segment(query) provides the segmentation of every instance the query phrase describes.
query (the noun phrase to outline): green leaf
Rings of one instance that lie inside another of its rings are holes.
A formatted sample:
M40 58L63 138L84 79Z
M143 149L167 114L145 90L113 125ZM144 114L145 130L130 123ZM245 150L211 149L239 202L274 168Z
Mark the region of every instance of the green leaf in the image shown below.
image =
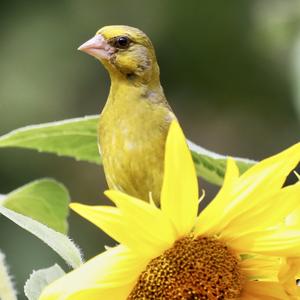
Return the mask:
M74 157L76 159L99 164L101 162L97 142L97 125L99 116L91 116L87 117L72 119L59 122L48 123L39 125L34 125L15 130L8 134L0 137L0 147L18 147L34 149L45 152L50 152L62 155ZM222 185L226 167L226 156L215 153L189 142L190 147L192 152L198 175L210 182L215 184ZM247 159L235 158L242 173L256 162Z
M16 147L34 149L43 152L56 153L54 154L73 157L76 159L100 164L100 158L97 146L97 124L99 116L91 116L87 117L77 118L58 122L54 122L37 125L31 125L13 131L5 135L0 138L0 147Z
M59 265L56 264L51 267L34 271L32 273L29 278L26 282L24 287L24 291L26 296L29 300L38 300L41 293L44 288L51 283L57 279L63 276L65 273Z
M214 183L212 184L222 185L226 170L227 156L221 155L214 152L208 150L202 147L197 145L190 141L188 141L189 148L190 148L195 165L198 176L202 177L209 182ZM237 157L233 157L238 166L241 173L245 172L248 168L255 164L256 162L252 160Z
M69 211L68 205L70 201L70 197L66 188L60 183L52 179L40 179L25 185L17 189L10 193L3 199L0 198L2 205L14 211L38 221L57 231L67 234L68 228L67 218Z
M44 242L60 255L71 267L76 268L82 264L82 260L81 253L78 247L65 235L61 233L57 232L50 228L28 217L21 214L15 212L3 206L0 206L0 213L21 227L37 237Z

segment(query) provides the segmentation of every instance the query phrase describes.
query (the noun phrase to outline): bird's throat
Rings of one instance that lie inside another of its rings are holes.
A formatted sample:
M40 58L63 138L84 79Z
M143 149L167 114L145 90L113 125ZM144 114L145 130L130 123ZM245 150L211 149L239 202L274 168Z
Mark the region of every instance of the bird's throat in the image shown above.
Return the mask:
M112 79L111 84L109 95L107 102L107 105L117 104L123 107L127 106L128 107L134 108L134 106L139 106L139 102L146 102L158 104L168 104L166 99L162 88L159 81L157 82L153 82L150 84L145 85L143 84L135 85L129 80L116 80Z

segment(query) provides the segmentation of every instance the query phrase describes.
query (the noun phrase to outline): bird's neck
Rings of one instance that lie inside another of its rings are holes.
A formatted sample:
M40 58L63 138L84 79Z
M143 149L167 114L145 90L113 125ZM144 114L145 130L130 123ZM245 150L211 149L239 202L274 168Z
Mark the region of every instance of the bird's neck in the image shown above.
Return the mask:
M137 84L129 79L125 78L120 78L112 76L111 79L111 85L108 100L108 105L113 104L124 105L132 103L133 104L139 101L149 101L155 103L166 103L166 99L162 88L159 79L150 81L146 84L141 83Z

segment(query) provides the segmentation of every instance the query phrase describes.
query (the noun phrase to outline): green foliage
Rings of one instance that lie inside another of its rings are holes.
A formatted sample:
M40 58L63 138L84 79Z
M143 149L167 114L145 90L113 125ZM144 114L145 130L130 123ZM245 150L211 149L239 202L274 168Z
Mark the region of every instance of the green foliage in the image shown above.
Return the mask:
M227 158L226 156L215 153L197 145L192 142L188 141L189 147L191 150L197 173L201 177L210 182L214 184L222 185L226 170L226 164ZM256 162L251 160L242 158L234 157L237 164L241 173L245 172L249 168Z
M0 147L18 147L38 150L38 151L54 153L60 155L73 157L78 160L86 161L99 164L101 161L98 150L97 141L97 128L98 116L92 116L88 117L78 118L59 122L55 122L38 125L34 125L15 130L8 134L0 137ZM196 167L198 175L210 182L218 185L222 184L223 179L226 167L226 157L209 151L190 142L190 146ZM245 159L235 158L242 173L255 162Z
M55 280L63 276L65 273L61 268L59 265L56 264L51 267L45 269L41 269L36 271L33 271L29 278L26 282L24 287L24 291L26 296L29 300L38 300L41 293L44 288L49 284Z
M9 209L29 217L42 223L53 229L62 233L67 233L68 229L67 217L69 212L68 205L70 201L69 193L63 185L52 179L42 179L30 183L19 188L8 194L2 201L2 205Z
M76 268L82 264L82 260L81 253L79 249L67 236L52 229L26 216L22 215L0 205L0 213L8 218L16 224L34 235L40 239L44 242L61 256L71 267Z
M100 163L100 160L96 143L97 137L97 116L93 116L89 117L86 117L56 122L28 126L15 130L0 138L0 147L16 147L33 149L44 152L54 153L58 155L69 156L79 160L95 163Z

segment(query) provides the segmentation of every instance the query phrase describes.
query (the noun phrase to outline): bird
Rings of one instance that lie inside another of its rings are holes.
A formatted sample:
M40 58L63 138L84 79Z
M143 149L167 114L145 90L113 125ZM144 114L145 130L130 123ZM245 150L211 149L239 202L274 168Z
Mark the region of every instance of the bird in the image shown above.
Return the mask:
M165 145L169 128L172 121L177 120L166 98L160 82L160 71L153 44L146 34L137 28L123 25L110 25L102 28L90 39L77 49L84 52L100 61L109 73L111 84L108 97L100 116L98 126L98 143L107 183L110 189L117 190L145 201L152 201L159 206L160 196L163 181Z

